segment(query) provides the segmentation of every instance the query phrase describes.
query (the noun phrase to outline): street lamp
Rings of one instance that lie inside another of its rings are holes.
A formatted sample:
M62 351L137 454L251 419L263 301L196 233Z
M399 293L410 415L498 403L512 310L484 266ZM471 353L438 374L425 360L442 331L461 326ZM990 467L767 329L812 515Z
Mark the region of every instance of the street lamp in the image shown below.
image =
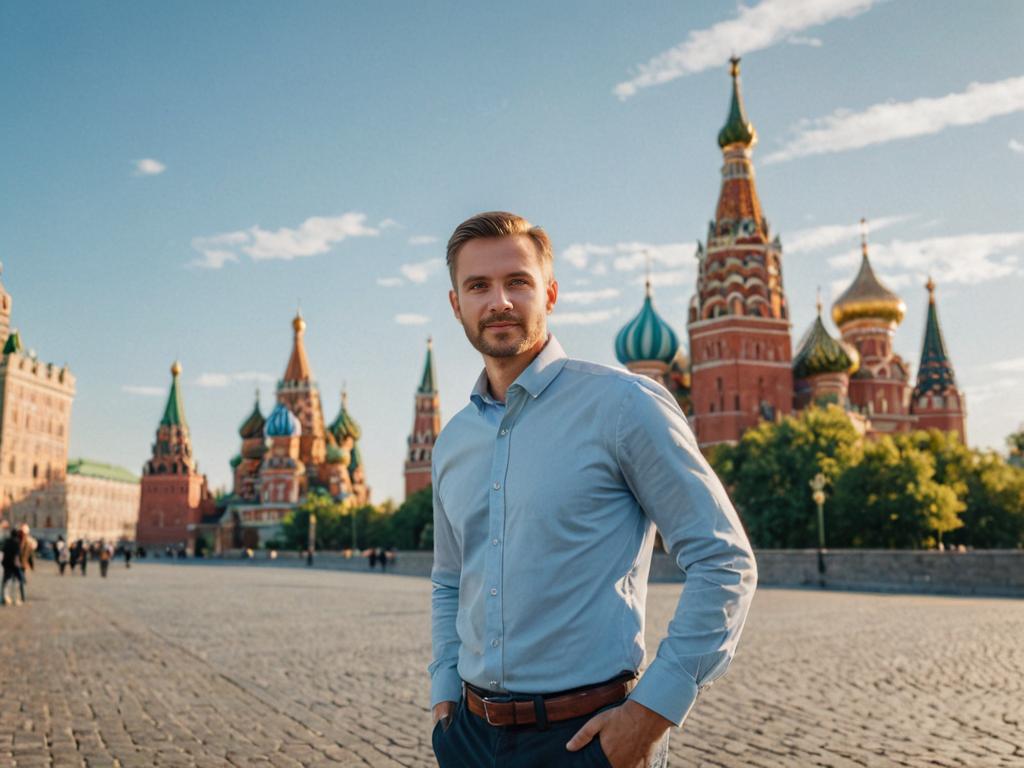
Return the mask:
M316 515L312 511L309 515L309 533L307 555L307 566L313 566L315 545L316 525Z
M817 507L818 546L817 555L819 578L819 586L825 587L825 563L824 559L825 539L824 516L823 508L826 497L824 491L827 478L819 471L809 483L812 490L812 498Z

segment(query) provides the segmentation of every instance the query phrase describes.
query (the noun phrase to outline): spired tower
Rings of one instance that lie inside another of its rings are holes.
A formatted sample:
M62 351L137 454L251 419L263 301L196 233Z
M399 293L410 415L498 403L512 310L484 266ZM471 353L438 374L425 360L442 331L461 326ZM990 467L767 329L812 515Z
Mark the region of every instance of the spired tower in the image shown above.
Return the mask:
M205 476L200 474L195 462L179 384L181 365L176 360L171 367L172 381L167 403L157 431L151 458L143 467L137 537L138 543L147 546L188 545L194 535L194 528L212 505L212 499Z
M303 341L306 323L299 312L292 321L294 334L293 347L283 379L278 383L277 398L298 420L301 427L298 458L311 473L315 473L317 467L325 462L327 444L324 418L318 388L312 376ZM315 476L308 479L315 482Z
M408 451L405 463L405 494L406 498L431 484L431 467L433 446L441 429L440 399L436 384L436 379L432 349L432 340L428 337L426 358L421 381L415 395L414 422L412 432L408 438Z
M699 262L696 293L689 308L688 326L692 367L692 422L701 447L739 439L744 431L762 419L772 420L793 410L793 386L789 313L783 287L781 263L782 247L778 237L773 238L763 215L754 180L752 150L757 140L756 131L746 117L741 94L739 58L731 59L732 96L728 120L717 137L724 159L721 190L714 221L709 224L706 247L699 243L696 256Z
M917 378L911 401L911 411L917 418L917 427L923 429L937 429L957 432L962 442L966 443L965 425L966 411L964 395L957 387L953 368L947 352L937 313L935 298L935 284L930 277L926 285L929 295L929 301L925 332Z
M893 349L895 330L905 316L905 303L876 277L869 260L865 222L862 218L862 258L859 271L852 283L833 305L832 315L844 341L856 347L861 359L860 369L851 377L849 391L850 402L869 419L869 434L887 434L910 431L916 421L910 412L910 388L908 365Z

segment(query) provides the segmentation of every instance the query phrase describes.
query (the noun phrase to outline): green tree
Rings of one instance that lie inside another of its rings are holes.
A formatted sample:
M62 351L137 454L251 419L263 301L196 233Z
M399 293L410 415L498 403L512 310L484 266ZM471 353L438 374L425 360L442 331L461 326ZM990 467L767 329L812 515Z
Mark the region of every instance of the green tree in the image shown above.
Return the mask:
M711 456L712 464L729 490L755 546L763 548L799 548L817 546L816 508L811 497L810 480L821 471L831 483L858 459L860 448L860 437L843 409L833 404L823 408L811 408L776 423L764 422L746 432L738 444L720 446Z
M936 546L945 534L963 526L959 516L965 507L955 489L936 481L936 460L932 453L918 447L918 435L902 435L894 438L888 436L865 442L860 460L836 478L831 501L830 542L835 546L898 548L924 548Z
M1024 467L1024 424L1014 432L1010 434L1006 440L1009 451L1009 457L1010 463L1017 467Z
M309 518L311 513L315 513L317 519L316 532L316 549L341 549L341 542L346 532L343 523L343 505L334 499L325 491L314 489L309 492L303 502L285 516L282 526L282 538L285 547L292 549L304 549L308 546L309 536Z
M432 497L432 488L429 486L408 497L395 512L390 521L390 529L391 539L387 546L394 546L400 549L426 549L432 547L433 540L432 531L433 514ZM424 535L427 526L431 526L428 534Z
M1024 469L1010 464L1001 456L994 452L973 451L964 477L966 510L960 515L965 525L945 540L951 543L981 548L1024 548Z

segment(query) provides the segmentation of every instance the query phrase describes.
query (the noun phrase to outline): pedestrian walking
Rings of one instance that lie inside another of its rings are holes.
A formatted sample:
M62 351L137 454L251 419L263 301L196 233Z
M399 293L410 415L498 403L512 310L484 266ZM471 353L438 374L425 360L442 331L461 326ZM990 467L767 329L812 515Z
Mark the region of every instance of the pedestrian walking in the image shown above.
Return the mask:
M382 572L386 572L387 566L387 555L385 551L381 546L376 549L376 556L381 568Z
M374 570L377 560L377 549L372 547L369 551L368 557L369 569Z
M112 547L105 542L105 540L101 540L98 547L98 556L100 568L100 573L102 578L106 578L108 572L110 561L113 556L113 552Z
M558 296L549 237L520 216L499 212L476 215L456 228L447 247L453 313L485 364L467 404L444 428L433 449L433 523L431 708L435 725L431 741L440 766L666 766L669 729L682 724L703 688L725 672L734 653L757 581L753 553L731 501L703 456L673 396L651 378L568 357L546 326ZM686 578L686 586L657 654L642 676L646 589L656 530Z
M126 569L129 569L131 562L133 554L132 550L132 546L130 543L124 545L123 551Z
M27 530L27 525L14 530L4 543L0 562L3 571L2 582L0 582L0 594L4 605L19 605L26 601L26 589L27 571L32 565L32 539ZM16 583L19 591L11 598L8 587L8 583Z
M54 556L61 576L63 576L69 562L69 548L63 536L59 536L54 545Z
M87 565L89 557L89 549L84 540L80 538L77 543L78 549L78 562L81 574L83 577L87 575Z

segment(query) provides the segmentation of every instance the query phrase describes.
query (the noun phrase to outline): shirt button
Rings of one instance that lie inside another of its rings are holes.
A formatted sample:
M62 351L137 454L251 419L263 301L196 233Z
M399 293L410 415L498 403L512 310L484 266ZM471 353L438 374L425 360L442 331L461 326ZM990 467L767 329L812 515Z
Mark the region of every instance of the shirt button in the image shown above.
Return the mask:
M501 482L494 482L493 485L493 489L496 490L500 490L501 486Z
M499 682L491 680L489 684L491 688L497 689L498 687L498 683Z
M495 648L499 647L500 641L497 639L493 639L491 642L491 646Z
M490 590L490 595L492 596L496 596L498 592L497 589L492 587Z
M496 546L499 544L499 540L496 538L495 538L491 540L491 542L492 546Z
M503 435L507 435L507 434L509 430L507 428L503 428L500 430L500 434Z

